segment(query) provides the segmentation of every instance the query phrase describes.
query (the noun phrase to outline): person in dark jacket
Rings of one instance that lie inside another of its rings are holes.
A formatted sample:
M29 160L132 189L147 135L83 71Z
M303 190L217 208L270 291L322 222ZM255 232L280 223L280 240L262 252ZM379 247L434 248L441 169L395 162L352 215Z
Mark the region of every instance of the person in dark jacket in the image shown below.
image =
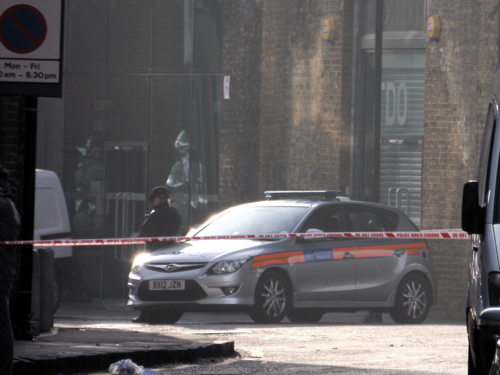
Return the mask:
M150 194L149 199L152 209L147 218L142 225L139 234L140 237L156 237L173 236L177 235L181 224L181 219L180 215L176 209L170 206L169 201L170 192L163 186L158 186L153 189ZM162 316L161 311L149 310L140 310L139 316L131 320L137 322L157 323L162 322ZM149 242L146 246L147 250L152 251L162 247L166 246L167 242Z
M15 247L13 246L0 244L0 375L10 375L12 371L13 350L14 340L9 308L9 299L13 283L15 270ZM12 200L13 196L12 186L9 182L9 175L6 169L0 165L0 241L9 241L16 240L19 230L20 221L18 212Z
M149 201L153 208L142 225L139 234L140 237L150 237L177 236L181 223L181 218L177 210L169 205L170 192L163 186L159 186L152 189L149 197ZM146 249L151 251L166 245L166 242L149 242L146 247Z

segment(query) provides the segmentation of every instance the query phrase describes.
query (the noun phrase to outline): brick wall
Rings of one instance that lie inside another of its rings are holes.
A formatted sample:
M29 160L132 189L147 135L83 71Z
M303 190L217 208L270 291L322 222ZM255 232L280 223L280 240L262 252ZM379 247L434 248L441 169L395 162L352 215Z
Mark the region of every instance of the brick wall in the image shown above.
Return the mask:
M225 205L252 199L260 199L265 189L310 189L345 188L349 182L352 30L352 2L328 0L275 0L271 1L234 1L225 3L224 60L224 74L231 74L231 99L224 101L223 125L220 134L220 194ZM321 38L321 20L330 17L334 19L336 30L335 40L329 43Z
M257 187L258 151L258 129L260 125L260 86L261 76L260 69L261 49L262 5L260 1L235 0L225 3L223 49L223 73L230 76L230 99L223 101L223 118L221 127L219 131L219 188L221 208L237 203L260 197Z
M0 96L0 162L12 175L18 184L18 198L16 203L21 209L21 192L24 169L24 118L25 98L14 96Z
M282 1L264 2L263 21L262 77L261 100L259 189L309 189L346 188L349 169L350 125L349 113L351 94L351 27L352 13L351 2L335 1ZM321 20L330 17L334 19L337 33L333 42L327 42L321 38Z
M429 0L428 5L428 16L440 16L442 33L439 39L428 41L426 68L425 123L423 181L423 201L422 228L451 228L460 227L461 196L463 183L475 177L475 171L479 154L479 146L488 98L491 93L492 78L497 63L498 47L499 14L496 1L488 0L468 0L458 2L454 0ZM435 242L431 244L439 279L439 289L440 299L436 310L463 316L465 302L467 274L466 270L469 251L467 242Z

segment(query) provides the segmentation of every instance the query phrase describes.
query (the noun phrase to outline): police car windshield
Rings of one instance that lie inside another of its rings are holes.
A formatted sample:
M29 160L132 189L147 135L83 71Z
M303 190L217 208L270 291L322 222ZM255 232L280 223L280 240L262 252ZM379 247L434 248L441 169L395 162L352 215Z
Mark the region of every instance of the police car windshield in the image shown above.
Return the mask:
M277 207L243 206L245 207L237 207L228 211L197 233L196 236L231 235L272 234L286 233L290 233L297 224L300 219L306 213L307 207L285 207L281 206Z

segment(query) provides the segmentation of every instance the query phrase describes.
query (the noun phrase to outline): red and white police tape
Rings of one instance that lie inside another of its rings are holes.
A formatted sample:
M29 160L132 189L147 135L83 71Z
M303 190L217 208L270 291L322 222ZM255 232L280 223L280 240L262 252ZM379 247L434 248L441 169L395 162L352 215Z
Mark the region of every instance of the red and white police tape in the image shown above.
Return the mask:
M312 238L349 238L402 239L450 239L448 240L471 239L468 234L458 229L449 229L447 230L424 230L420 232L339 232L317 233L297 233L241 235L189 236L146 237L124 238L90 239L46 240L0 241L0 245L32 245L36 247L79 246L124 245L132 245L143 244L149 242L179 242L195 240L224 240L261 239L265 240L270 239L297 238L295 237Z

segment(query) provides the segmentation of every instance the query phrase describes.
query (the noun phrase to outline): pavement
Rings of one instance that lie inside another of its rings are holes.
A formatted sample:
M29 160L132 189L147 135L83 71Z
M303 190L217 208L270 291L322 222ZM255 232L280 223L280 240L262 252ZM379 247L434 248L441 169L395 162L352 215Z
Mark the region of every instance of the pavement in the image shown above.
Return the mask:
M150 367L160 364L180 362L192 362L201 358L231 356L235 354L233 341L213 341L208 338L170 332L163 325L161 330L153 325L132 323L131 320L137 313L125 306L125 301L100 301L87 303L71 303L63 302L56 313L52 330L41 334L32 340L16 340L14 350L14 362L13 375L29 375L83 374L96 371L106 371L111 364L123 359L130 359L135 363L145 367ZM122 322L121 328L113 327L115 322ZM124 330L123 322L131 322Z

